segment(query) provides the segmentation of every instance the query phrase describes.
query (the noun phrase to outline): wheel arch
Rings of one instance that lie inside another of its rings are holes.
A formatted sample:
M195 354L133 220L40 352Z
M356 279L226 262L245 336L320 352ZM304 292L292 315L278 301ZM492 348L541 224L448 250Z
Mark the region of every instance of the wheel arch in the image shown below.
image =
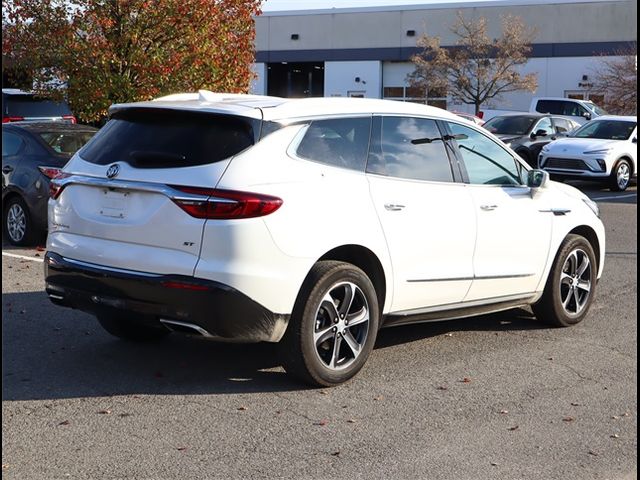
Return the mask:
M567 235L574 234L579 235L585 238L591 245L594 250L595 255L597 264L597 271L600 271L601 256L601 248L599 240L597 235L594 229L589 226L585 225L581 225L571 230Z
M378 256L372 251L364 246L353 244L349 244L334 248L320 257L317 261L331 260L340 261L352 264L364 271L371 281L377 294L380 311L383 311L387 293L387 281L384 268Z
M628 155L625 154L618 158L614 164L614 168L621 160L626 160L628 163L631 169L630 175L632 176L636 173L635 170L635 163L632 158Z

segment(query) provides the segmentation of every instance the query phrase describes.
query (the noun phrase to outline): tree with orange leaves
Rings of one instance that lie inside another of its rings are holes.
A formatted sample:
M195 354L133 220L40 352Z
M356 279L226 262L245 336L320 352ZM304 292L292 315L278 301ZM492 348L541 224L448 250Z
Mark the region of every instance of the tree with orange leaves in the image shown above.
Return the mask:
M13 66L30 72L37 92L54 96L66 96L74 113L83 121L98 121L106 116L108 107L114 103L146 100L169 93L202 89L229 92L247 92L252 75L250 67L254 59L254 25L252 17L260 13L260 0L3 0L3 57L11 62ZM58 88L61 79L66 85L65 89Z

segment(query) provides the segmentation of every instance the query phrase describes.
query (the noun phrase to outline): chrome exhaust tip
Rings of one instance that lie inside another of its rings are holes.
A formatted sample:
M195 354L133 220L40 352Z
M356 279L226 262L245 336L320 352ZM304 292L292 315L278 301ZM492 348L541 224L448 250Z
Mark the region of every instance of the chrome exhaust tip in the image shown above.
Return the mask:
M204 337L213 338L214 336L200 326L190 323L174 320L164 319L160 319L160 322L172 331L185 333L192 334L196 334Z

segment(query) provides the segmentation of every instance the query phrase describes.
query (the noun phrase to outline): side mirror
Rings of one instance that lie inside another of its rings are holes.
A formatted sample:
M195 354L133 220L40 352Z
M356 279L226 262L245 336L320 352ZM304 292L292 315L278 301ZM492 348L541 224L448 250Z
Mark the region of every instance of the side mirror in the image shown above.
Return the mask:
M535 132L535 137L544 137L548 135L548 132L545 130L541 129Z
M587 112L584 112L582 115L585 119L590 120L591 120L592 116L591 113Z
M637 137L635 137L632 139L632 143L637 143Z
M535 169L528 172L527 181L527 186L532 189L536 189L545 188L550 179L549 173L543 170Z

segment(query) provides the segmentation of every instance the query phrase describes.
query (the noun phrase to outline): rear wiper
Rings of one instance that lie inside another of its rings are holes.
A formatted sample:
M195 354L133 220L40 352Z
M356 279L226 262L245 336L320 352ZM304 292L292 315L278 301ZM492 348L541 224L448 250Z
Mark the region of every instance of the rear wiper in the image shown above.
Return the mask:
M429 144L435 141L463 140L468 139L468 136L465 134L459 134L455 135L445 135L441 137L428 138L424 138L414 139L410 142L415 145L424 144Z

